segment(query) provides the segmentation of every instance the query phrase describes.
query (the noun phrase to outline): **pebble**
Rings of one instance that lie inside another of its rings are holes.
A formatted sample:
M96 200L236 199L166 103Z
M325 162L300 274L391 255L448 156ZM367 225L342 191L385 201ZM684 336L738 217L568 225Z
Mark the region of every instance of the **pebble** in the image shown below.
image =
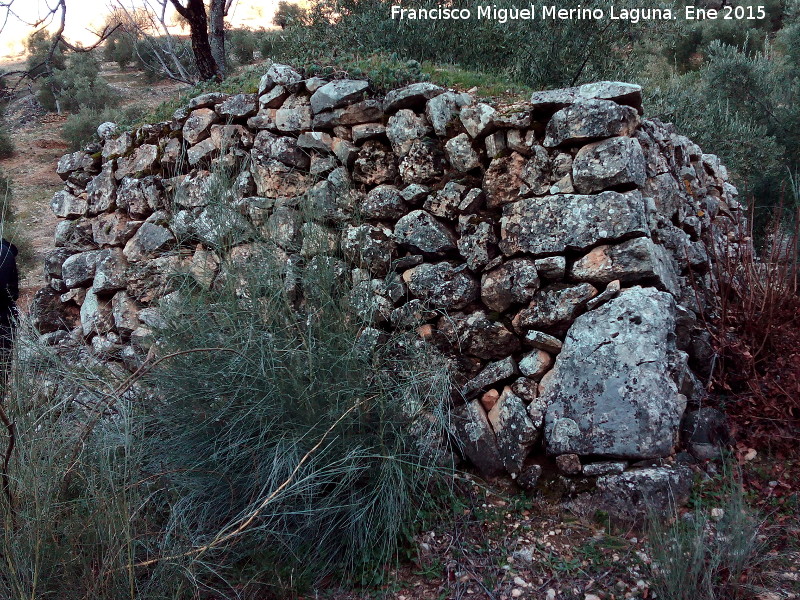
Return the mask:
M556 592L554 589L550 588L546 591L546 596L547 600L554 600L556 596Z
M511 593L511 595L512 597L517 598L521 596L523 592L522 591L522 590L518 588L514 588Z
M513 580L515 585L522 587L527 587L528 584L525 580L518 576L517 576Z

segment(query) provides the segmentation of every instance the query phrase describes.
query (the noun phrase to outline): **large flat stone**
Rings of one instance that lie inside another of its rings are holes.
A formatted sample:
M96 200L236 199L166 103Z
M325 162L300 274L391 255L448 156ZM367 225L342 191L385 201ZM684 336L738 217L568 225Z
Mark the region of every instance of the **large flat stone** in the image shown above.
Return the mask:
M669 294L650 288L635 287L624 291L616 298L599 308L578 317L569 331L552 373L546 379L542 397L548 407L545 422L546 448L551 455L572 453L584 456L602 456L635 459L662 457L670 454L687 399L680 395L671 374L671 357L675 352L675 302Z
M583 250L602 242L620 241L626 238L649 235L645 212L645 204L639 191L621 193L607 191L596 195L557 195L522 199L504 207L501 223L501 251L508 256L522 252L538 255L555 254L570 250Z

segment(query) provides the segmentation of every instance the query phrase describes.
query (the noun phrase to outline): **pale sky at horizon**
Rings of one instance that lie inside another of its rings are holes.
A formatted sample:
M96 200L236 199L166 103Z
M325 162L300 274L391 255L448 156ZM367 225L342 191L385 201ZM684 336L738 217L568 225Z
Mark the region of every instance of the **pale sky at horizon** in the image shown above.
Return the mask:
M97 39L91 32L101 28L112 2L111 0L67 0L67 14L65 32L65 38L72 43L80 42L87 46ZM34 22L48 13L47 0L14 0L12 11L28 22L26 23L11 16L0 34L0 57L5 58L17 56L24 51L24 41L33 30L28 23ZM227 21L234 26L256 28L261 27L270 28L277 0L234 0ZM126 7L140 7L145 4L144 0L123 0ZM5 17L4 10L0 8L0 19ZM59 25L57 21L49 28L54 29ZM50 0L50 5L56 3Z

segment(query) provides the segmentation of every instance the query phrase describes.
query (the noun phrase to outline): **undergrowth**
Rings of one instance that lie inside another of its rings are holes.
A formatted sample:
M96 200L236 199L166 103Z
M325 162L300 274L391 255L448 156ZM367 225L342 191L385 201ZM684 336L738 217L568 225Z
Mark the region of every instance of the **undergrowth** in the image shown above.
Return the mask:
M210 288L187 276L158 309L162 321L147 359L134 375L97 363L84 349L62 356L43 344L31 329L22 329L3 406L10 422L0 454L11 457L5 475L7 493L0 498L0 597L16 600L53 597L70 599L282 598L318 584L332 574L338 582L377 582L400 556L399 545L447 488L452 467L442 444L448 431L446 407L451 393L449 364L417 338L399 335L372 345L361 323L351 316L348 279L336 258L315 257L295 275L287 271L279 249L262 239L253 243L249 260L240 261L220 247L221 273ZM298 282L315 301L299 301L294 293Z
M798 230L800 213L785 210L781 204L774 212L763 236L755 235L751 208L751 218L734 226L730 236L722 236L719 243L712 245L715 288L713 310L704 316L713 344L715 355L710 381L712 391L723 400L726 413L735 420L737 437L792 455L797 452L796 440L800 427L800 355L797 350L800 340L800 290L798 286Z

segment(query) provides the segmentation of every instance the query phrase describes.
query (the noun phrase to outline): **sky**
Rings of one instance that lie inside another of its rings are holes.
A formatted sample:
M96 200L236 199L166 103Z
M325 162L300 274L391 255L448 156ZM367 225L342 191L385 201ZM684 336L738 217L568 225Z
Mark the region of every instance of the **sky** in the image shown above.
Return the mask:
M24 40L32 31L30 24L48 13L48 0L14 0L12 10L19 18L11 15L0 33L0 57L7 58L19 55L24 51ZM67 12L65 38L72 43L92 44L97 38L91 32L101 29L110 5L116 0L67 0ZM270 28L277 0L234 0L227 22L235 27ZM144 6L145 0L121 0L128 8ZM5 17L5 10L0 7L0 19ZM55 5L54 0L50 0L49 5ZM56 28L59 23L55 23L51 28Z

